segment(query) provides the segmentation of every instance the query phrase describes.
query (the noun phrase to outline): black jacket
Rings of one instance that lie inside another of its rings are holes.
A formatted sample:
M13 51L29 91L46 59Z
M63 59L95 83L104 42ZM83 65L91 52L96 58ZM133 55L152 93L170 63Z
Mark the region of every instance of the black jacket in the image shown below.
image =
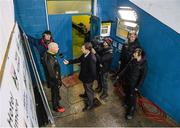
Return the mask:
M57 85L61 86L61 78L60 67L55 55L53 55L47 52L45 52L42 58L42 63L44 68L47 81L49 86L51 86L55 84L59 84Z
M133 59L129 65L128 64L127 71L126 69L124 76L125 74L125 81L127 84L128 85L129 85L131 90L132 90L133 92L134 88L138 88L143 84L147 71L147 62L144 56L140 62L136 61L138 60Z
M89 53L88 56L84 57L84 54L82 55L78 58L73 60L69 60L69 64L81 63L80 64L80 70L79 79L84 83L89 83L93 82L96 78L96 58L94 54L93 53Z
M130 42L123 44L121 51L120 60L121 64L120 67L120 71L118 72L120 72L124 69L127 64L131 59L133 53L136 48L141 48L140 44L139 43L137 38L135 41L130 43Z
M99 64L103 66L102 67L100 66L100 71L104 73L107 72L109 72L111 67L112 59L112 53L113 51L111 47L107 47L109 48L105 48L102 50L100 55L97 54L96 56L98 60Z

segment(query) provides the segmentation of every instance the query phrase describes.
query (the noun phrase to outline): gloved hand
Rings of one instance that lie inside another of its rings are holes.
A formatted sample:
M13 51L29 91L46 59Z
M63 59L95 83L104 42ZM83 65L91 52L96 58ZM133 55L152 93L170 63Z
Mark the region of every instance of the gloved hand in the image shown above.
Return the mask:
M116 80L119 80L119 76L116 76Z
M91 52L94 54L96 54L96 52L94 48L92 48Z
M135 91L138 92L139 91L138 88L135 88Z

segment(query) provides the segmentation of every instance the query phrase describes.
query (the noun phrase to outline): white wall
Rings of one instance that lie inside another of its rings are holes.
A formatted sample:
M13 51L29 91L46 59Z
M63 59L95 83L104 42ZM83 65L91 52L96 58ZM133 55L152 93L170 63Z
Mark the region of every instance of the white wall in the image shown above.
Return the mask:
M9 51L7 55L7 59L3 75L2 80L0 83L0 128L6 128L13 127L17 128L32 127L38 127L38 123L37 119L36 110L35 105L36 107L34 96L32 81L29 70L26 56L25 56L23 44L17 24L13 32L12 38Z
M5 53L8 43L9 37L10 39L10 34L13 28L14 22L14 11L13 0L0 0L0 70L1 68Z
M163 23L170 27L177 32L180 33L180 0L129 0L145 11L150 14L154 17L156 18Z

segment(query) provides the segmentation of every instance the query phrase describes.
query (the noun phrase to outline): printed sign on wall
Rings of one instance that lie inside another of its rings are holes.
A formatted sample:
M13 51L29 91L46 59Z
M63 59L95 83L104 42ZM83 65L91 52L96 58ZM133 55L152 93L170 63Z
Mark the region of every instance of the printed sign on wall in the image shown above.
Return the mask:
M29 72L30 74L27 64L27 60L26 60L22 44L22 42L19 30L17 24L16 24L13 35L9 52L8 54L4 72L2 79L2 81L0 87L0 116L1 114L0 121L0 127L16 127L14 128L23 127L38 127L38 124L36 112L34 95L32 86L32 82Z

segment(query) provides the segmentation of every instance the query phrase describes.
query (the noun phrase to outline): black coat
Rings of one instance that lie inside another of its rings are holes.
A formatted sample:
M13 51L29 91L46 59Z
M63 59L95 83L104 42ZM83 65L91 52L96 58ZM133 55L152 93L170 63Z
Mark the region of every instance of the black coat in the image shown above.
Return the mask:
M133 59L129 64L126 70L125 71L125 82L129 87L130 91L134 91L134 88L138 88L143 84L147 71L147 62L144 56L140 62L136 61L138 60Z
M120 60L121 61L120 70L119 72L123 70L129 61L131 60L132 56L133 53L136 48L141 48L140 44L139 43L137 38L135 41L135 42L130 43L130 42L123 44L121 51Z
M97 54L96 56L98 59L99 64L103 66L101 68L100 66L100 71L104 73L107 72L109 72L111 67L112 59L112 53L113 51L111 47L107 47L109 48L105 48L101 51L100 55Z
M45 52L42 58L42 63L44 68L47 81L49 86L51 86L57 84L60 86L61 86L61 78L60 67L55 55L53 55L47 52Z
M93 82L96 78L96 58L94 54L93 53L89 53L88 56L84 57L84 54L82 55L78 58L73 60L69 60L69 64L81 63L80 64L80 70L79 79L84 83L89 83Z

